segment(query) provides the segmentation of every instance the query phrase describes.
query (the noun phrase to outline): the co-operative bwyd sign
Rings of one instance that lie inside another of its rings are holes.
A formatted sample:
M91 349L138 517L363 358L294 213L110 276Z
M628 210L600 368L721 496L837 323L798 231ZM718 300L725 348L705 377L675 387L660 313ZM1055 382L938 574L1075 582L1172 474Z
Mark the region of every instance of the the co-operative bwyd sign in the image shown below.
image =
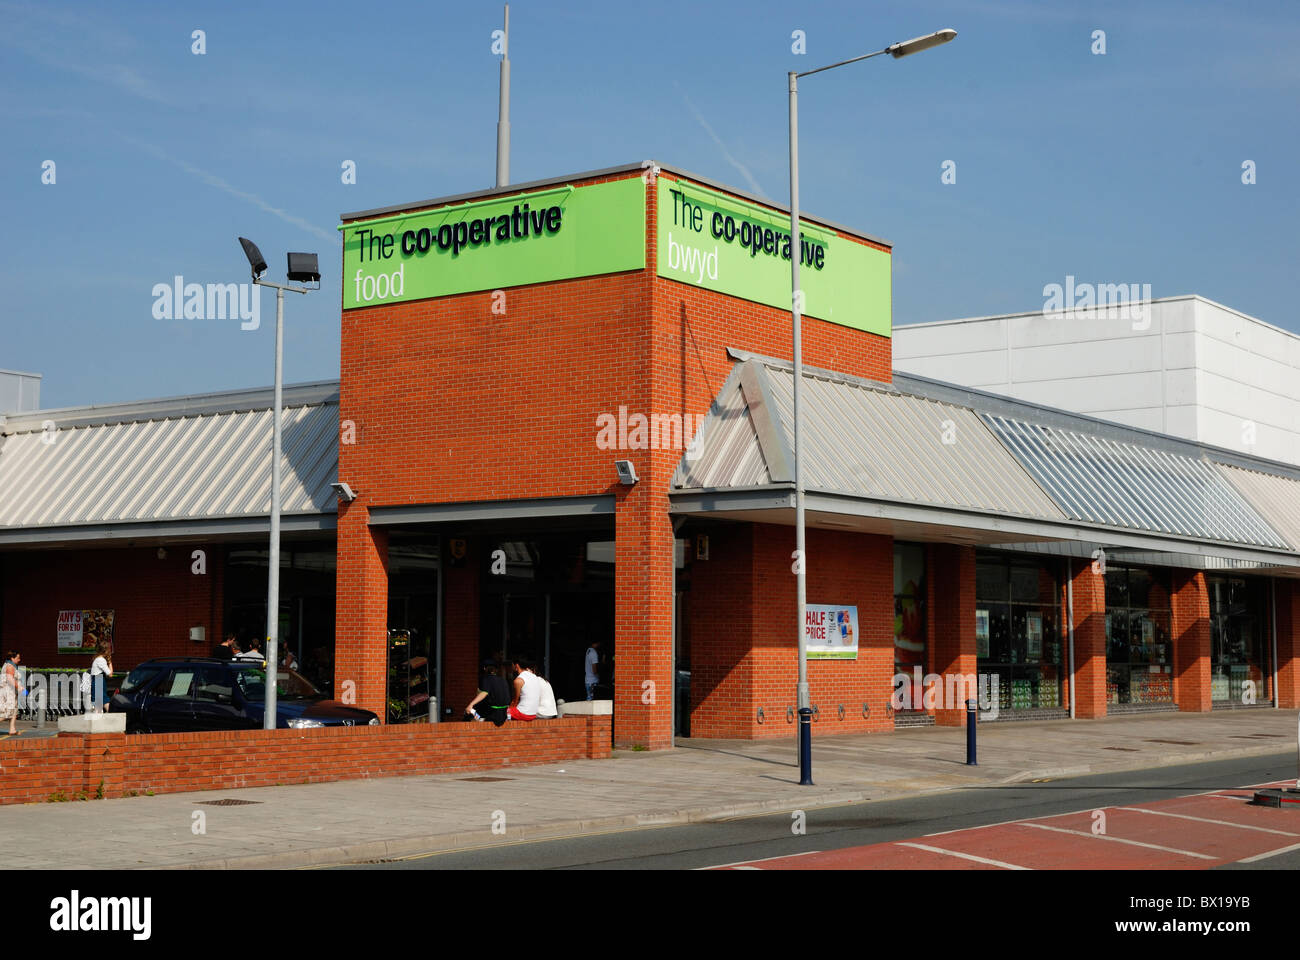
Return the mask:
M661 179L658 185L657 230L657 275L786 310L791 308L791 240L788 215L688 184ZM888 337L891 333L891 255L801 220L800 263L804 314Z
M645 185L639 177L582 187L564 187L345 224L344 228L343 305L346 309L645 268Z

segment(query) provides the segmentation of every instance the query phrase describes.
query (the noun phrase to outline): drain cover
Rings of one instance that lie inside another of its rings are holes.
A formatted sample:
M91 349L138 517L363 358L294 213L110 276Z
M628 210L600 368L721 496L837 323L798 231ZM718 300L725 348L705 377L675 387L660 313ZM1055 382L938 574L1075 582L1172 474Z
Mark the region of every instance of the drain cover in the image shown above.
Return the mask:
M212 801L198 801L198 805L230 806L259 804L263 801L255 801L231 798L224 798L224 799Z
M476 777L460 778L463 782L504 782L513 780L513 778L486 776L474 776Z

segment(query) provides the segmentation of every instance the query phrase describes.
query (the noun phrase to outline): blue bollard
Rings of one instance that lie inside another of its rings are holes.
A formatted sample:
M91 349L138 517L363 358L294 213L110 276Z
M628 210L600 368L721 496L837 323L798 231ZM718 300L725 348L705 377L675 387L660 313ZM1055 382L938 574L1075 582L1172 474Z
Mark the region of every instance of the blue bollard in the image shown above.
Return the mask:
M811 732L812 712L811 708L803 707L798 710L799 720L799 733L800 785L814 785L811 773Z
M966 703L967 713L967 754L966 765L977 765L976 756L976 737L977 703L976 699L968 699Z

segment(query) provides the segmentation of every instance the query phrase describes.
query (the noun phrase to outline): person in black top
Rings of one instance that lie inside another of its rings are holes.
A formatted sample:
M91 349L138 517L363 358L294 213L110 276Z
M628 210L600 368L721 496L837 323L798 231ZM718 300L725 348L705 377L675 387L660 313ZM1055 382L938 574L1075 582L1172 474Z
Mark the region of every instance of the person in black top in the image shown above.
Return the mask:
M231 660L233 657L232 646L235 641L235 633L229 633L223 642L214 648L212 655L215 658L223 660Z
M482 662L482 672L477 695L466 708L464 719L474 721L490 721L499 726L503 725L507 718L507 709L511 702L510 688L504 677L500 676L498 666L494 660L489 659ZM475 708L480 707L481 711Z

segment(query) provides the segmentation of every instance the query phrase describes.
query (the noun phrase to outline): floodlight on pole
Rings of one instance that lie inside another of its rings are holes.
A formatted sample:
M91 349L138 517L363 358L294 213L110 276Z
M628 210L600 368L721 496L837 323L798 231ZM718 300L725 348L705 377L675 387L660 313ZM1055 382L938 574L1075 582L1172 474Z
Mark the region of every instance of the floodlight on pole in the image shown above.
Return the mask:
M239 241L249 262L254 282L258 281L267 269L267 264L256 244L246 238L240 237Z
M317 288L308 288L279 284L262 278L268 266L256 244L240 236L239 241L249 262L254 284L275 288L277 297L271 498L266 644L267 669L264 698L264 729L274 729L278 718L277 701L279 610L279 590L281 491L282 416L283 297L285 291L303 294L319 288L318 258L316 253L289 253L287 259L288 279L316 283Z
M798 671L797 690L800 785L813 785L811 773L811 702L807 676L806 599L806 521L801 416L803 368L802 359L802 314L805 304L800 282L801 239L799 217L799 189L797 100L798 78L827 71L837 67L886 54L898 58L949 42L956 36L956 30L944 29L939 31L863 55L808 71L788 73L789 110L791 301L793 344L793 410L795 497L795 553Z

